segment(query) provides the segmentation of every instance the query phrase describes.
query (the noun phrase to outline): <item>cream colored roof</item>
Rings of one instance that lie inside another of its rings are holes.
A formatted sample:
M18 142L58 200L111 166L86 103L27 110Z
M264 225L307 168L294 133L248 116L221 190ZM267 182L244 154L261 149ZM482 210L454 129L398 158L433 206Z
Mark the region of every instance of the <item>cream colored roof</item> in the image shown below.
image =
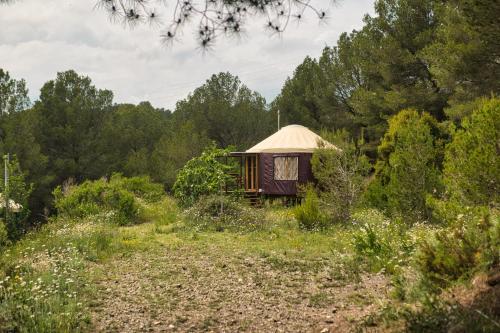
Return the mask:
M248 153L273 153L296 152L312 152L319 147L319 144L323 143L326 147L335 148L335 146L323 139L321 137L302 125L290 125L283 128L246 151Z

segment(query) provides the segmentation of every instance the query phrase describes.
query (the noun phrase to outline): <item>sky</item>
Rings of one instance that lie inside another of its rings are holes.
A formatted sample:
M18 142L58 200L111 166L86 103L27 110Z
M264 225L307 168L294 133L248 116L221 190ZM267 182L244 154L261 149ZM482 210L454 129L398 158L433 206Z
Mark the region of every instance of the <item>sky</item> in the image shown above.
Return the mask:
M261 94L270 102L276 97L284 83L306 56L318 57L325 46L333 46L342 32L361 28L363 16L367 13L373 14L373 0L341 0L334 3L329 0L316 0L316 8L328 8L328 19L324 22L319 22L310 11L300 23L292 22L281 37L269 35L264 28L265 21L252 17L245 26L246 32L238 39L218 39L216 44L207 52L202 52L195 41L192 27L186 27L181 37L172 46L165 46L160 37L161 28L144 25L131 29L110 21L106 12L95 9L96 0L18 0L12 4L0 7L0 67L10 72L11 77L26 79L32 101L38 99L40 89L44 83L56 77L56 73L70 69L90 77L97 88L113 90L116 103L137 103L148 100L156 107L174 110L177 101L186 98L188 94L201 85L213 74L226 71L238 76L245 85ZM171 17L168 6L161 14L165 22Z

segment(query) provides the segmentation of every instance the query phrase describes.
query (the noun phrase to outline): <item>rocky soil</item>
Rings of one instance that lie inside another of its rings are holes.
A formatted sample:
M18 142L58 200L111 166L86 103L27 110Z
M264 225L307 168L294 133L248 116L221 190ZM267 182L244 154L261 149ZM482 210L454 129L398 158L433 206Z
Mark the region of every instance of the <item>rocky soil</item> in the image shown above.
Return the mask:
M379 274L354 278L339 278L335 268L326 262L309 267L307 263L287 262L222 248L218 245L208 246L191 244L175 247L162 246L152 251L136 252L130 256L116 259L102 266L93 306L92 324L100 332L241 332L345 332L354 330L357 324L379 308L387 295L388 281L384 276Z

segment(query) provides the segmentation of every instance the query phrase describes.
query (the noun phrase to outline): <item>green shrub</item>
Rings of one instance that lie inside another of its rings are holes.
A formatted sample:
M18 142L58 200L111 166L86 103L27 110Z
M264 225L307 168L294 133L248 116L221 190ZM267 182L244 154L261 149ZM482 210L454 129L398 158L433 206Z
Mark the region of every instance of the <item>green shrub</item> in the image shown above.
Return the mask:
M100 207L104 206L103 195L107 188L107 182L102 179L95 181L86 181L79 185L67 187L63 192L62 186L58 186L53 193L55 199L54 203L58 213L73 217L82 217L99 213Z
M361 207L372 207L377 209L381 211L387 212L389 208L388 205L388 198L386 189L383 183L381 177L375 176L368 181L367 187L362 195L361 202Z
M116 187L125 190L134 194L134 196L138 197L148 202L156 202L160 200L165 194L164 187L160 184L151 182L150 176L124 177L118 173L112 175L111 179L109 181L112 187Z
M396 219L390 220L377 210L373 209L367 209L356 212L353 216L353 223L356 228L354 232L352 241L355 252L361 262L364 262L369 270L376 271L384 270L390 273L396 273L399 267L407 264L411 253L413 252L416 246L416 235L411 235L409 226L400 219ZM417 234L417 229L412 231Z
M302 203L294 208L294 214L295 218L298 222L301 229L306 230L311 230L311 231L323 229L328 226L328 217L321 211L319 198L315 190L312 186L308 186L305 197Z
M138 207L135 201L134 195L131 193L121 189L112 188L104 193L103 197L105 205L116 212L117 212L116 221L119 225L126 225L134 222L138 215Z
M492 214L486 210L481 213L472 210L469 214L460 215L454 224L435 233L434 237L429 240L424 240L419 247L417 255L417 264L425 279L439 286L446 286L452 281L469 276L473 273L480 270L487 270L500 264L500 226L498 214Z
M229 153L229 149L219 149L214 146L210 146L204 151L201 156L189 160L179 172L175 183L173 187L174 196L178 199L180 206L187 207L193 205L200 197L220 192L222 186L227 182L232 181L227 171L229 167L219 161L219 158Z
M199 230L209 230L224 231L222 230L239 231L252 230L262 228L267 222L264 210L250 207L241 202L237 201L233 198L221 195L212 195L202 197L191 207L184 212L187 219L187 224L193 226Z
M111 220L120 225L125 225L137 223L139 219L138 209L139 204L135 197L143 198L146 201L156 201L160 199L163 194L163 190L160 185L151 183L147 177L140 177L126 178L119 175L114 175L109 182L104 179L93 181L88 181L76 186L71 186L64 190L60 186L54 190L55 206L59 214L80 218L91 215L95 215L106 211L110 212L109 216Z
M353 243L354 249L359 258L361 258L366 261L370 262L373 270L379 270L385 266L386 261L391 260L393 255L391 247L386 238L386 228L388 228L391 222L383 214L376 210L370 209L357 212L353 215L353 223L357 228L353 234Z
M355 249L358 254L365 255L371 257L378 256L384 252L390 251L389 245L385 244L383 237L379 236L370 224L365 224L360 227L358 232L354 235L354 245Z
M470 278L476 271L487 270L499 264L500 232L499 218L497 209L500 178L500 162L497 144L500 137L500 99L493 98L489 100L483 100L471 116L464 118L461 129L454 132L452 142L446 146L443 177L446 191L442 196L427 196L427 205L432 208L433 217L437 220L446 223L447 227L435 234L430 240L426 240L420 245L417 258L417 265L423 276L423 282L440 287L446 287L451 281Z

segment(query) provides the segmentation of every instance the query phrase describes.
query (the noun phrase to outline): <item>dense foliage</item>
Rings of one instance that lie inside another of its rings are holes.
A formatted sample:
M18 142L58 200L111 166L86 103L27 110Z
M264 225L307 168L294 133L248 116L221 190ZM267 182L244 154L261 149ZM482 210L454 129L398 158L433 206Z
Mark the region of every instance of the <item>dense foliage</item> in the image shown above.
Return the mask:
M479 205L486 206L500 202L500 160L499 153L500 131L500 99L496 98L481 102L471 116L464 118L461 125L453 135L453 140L446 148L444 167L444 180L448 193L451 198L465 205Z
M436 194L441 192L440 170L442 166L443 147L445 135L435 119L426 113L420 114L414 110L403 110L389 120L389 127L378 148L378 158L375 168L375 175L365 195L370 204L391 214L405 215L408 219L415 221L430 218L430 213L426 203L426 196L432 193Z
M466 277L479 270L487 270L494 267L498 267L500 260L498 249L500 245L500 228L498 214L498 184L500 178L498 148L500 104L498 99L482 100L471 115L463 119L461 126L452 133L452 140L445 148L443 179L445 191L441 196L428 196L427 201L432 208L434 216L438 221L448 224L446 228L436 233L435 237L422 243L418 257L420 269L431 280L443 286L459 278Z
M173 187L173 191L174 195L179 201L182 206L189 206L193 204L205 195L220 193L227 182L231 181L231 177L228 174L229 166L222 163L220 159L230 152L228 149L218 149L214 146L210 146L199 156L188 161L178 174L177 179Z
M139 222L139 206L136 198L140 198L147 201L158 201L164 193L161 185L151 183L148 177L142 177L124 178L119 175L113 175L109 181L105 179L101 179L94 181L86 181L79 185L65 184L63 187L59 186L54 190L55 206L59 215L64 215L70 217L78 218L105 213L107 219L120 225L134 224Z
M259 139L263 139L275 128L266 109L266 100L258 93L252 91L237 78L229 73L220 73L210 77L205 84L198 88L185 99L178 102L173 116L175 124L182 124L187 121L192 122L194 130L206 135L220 147L234 146L239 149L245 149L256 143Z

